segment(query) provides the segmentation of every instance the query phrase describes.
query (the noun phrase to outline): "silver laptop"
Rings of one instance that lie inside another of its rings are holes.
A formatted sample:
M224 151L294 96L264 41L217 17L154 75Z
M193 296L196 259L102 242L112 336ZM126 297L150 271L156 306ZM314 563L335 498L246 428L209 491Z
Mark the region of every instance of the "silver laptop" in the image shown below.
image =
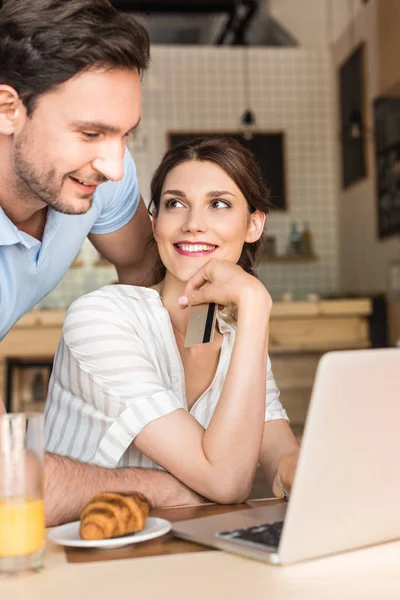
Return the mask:
M321 359L318 367L304 433L295 480L289 502L274 500L268 506L247 509L225 514L173 523L173 533L181 538L275 564L287 564L381 543L400 538L400 348L328 352Z

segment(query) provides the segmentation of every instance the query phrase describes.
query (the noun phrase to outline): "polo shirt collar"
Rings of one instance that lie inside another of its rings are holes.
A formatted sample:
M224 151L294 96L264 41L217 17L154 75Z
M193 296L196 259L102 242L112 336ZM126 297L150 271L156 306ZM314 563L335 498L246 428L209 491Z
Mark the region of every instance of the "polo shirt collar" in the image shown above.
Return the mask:
M21 244L28 249L36 248L41 245L48 246L60 226L60 221L56 212L49 207L47 217L45 230L43 238L43 242L41 242L32 236L19 230L11 221L0 207L0 246L9 246L19 244Z
M51 242L64 221L65 215L56 211L49 207L48 210L46 224L43 236L39 258L39 264L43 261Z
M6 215L0 206L0 246L13 245L21 242L20 238L18 234L18 230L15 226L9 219Z

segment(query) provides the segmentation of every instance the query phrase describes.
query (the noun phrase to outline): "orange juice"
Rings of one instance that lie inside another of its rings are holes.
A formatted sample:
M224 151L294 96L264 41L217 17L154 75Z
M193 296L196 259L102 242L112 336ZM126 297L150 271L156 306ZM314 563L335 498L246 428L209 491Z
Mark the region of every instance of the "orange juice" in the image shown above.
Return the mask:
M35 499L27 497L12 497L10 498L0 499L0 558L26 556L33 554L41 549L44 543L45 531L44 503L42 499Z

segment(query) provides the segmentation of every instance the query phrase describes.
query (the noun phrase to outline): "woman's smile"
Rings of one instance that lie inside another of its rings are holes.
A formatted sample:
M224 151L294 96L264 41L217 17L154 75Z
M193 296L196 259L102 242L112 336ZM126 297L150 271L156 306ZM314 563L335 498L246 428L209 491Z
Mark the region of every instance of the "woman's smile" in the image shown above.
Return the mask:
M206 242L200 241L193 242L187 241L181 241L174 244L173 245L175 249L180 255L193 257L197 257L210 256L214 253L218 246L210 244Z

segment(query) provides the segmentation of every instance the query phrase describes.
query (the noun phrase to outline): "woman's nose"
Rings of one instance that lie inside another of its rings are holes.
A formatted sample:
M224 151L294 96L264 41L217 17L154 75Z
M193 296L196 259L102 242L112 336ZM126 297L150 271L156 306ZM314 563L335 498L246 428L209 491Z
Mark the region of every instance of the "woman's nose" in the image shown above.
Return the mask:
M187 219L183 225L183 230L193 232L202 232L206 231L207 227L205 216L202 211L196 211L190 210L188 214Z

